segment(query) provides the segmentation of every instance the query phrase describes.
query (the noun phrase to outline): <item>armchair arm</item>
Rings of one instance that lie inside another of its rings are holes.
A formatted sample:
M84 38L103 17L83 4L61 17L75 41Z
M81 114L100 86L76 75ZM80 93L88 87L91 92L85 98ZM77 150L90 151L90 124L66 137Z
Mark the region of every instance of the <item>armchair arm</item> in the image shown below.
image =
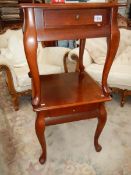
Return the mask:
M13 73L14 71L12 66L7 63L7 61L3 60L0 58L0 72L3 71L5 71L7 76L8 86L8 87L10 94L12 94L16 93L15 86L16 79L15 78L13 75Z
M0 55L0 71L3 70L7 70L8 69L12 74L13 76L15 74L13 65L12 65L10 60L7 58ZM15 80L13 81L16 81L14 76L11 77Z
M8 67L12 72L14 68L13 67L11 63L10 64L10 60L5 57L4 57L0 55L0 66L4 66L4 65Z
M7 32L3 31L4 32L0 33L0 48L7 48L8 43L7 40Z
M76 61L76 71L79 71L79 48L80 47L76 48L70 51L68 57L69 60L72 61ZM83 56L83 63L85 67L91 64L92 63L92 59L89 54L87 50L85 48Z

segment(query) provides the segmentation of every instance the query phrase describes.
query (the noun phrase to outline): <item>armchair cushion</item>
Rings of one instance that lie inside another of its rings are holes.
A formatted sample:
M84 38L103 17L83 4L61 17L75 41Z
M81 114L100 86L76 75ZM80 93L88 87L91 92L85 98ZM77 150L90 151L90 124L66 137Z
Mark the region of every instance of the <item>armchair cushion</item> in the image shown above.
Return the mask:
M85 49L88 49L86 50L90 53L89 54L95 63L100 64L104 64L107 51L106 37L105 39L104 37L102 38L86 39L86 42Z
M123 52L117 57L116 58L114 61L114 64L119 65L131 65L131 45L129 46L127 46Z
M22 29L16 30L14 30L8 29L6 32L0 35L0 48L7 48L8 46L8 39L13 35L20 37L22 36Z
M19 67L27 65L26 57L25 55L23 43L23 37L22 30L15 31L15 33L13 30L9 30L5 33L6 35L2 37L7 40L7 47L5 48L1 48L1 55L9 61L11 62L9 63L15 67ZM8 37L8 38L5 37L9 36Z
M8 42L8 46L9 52L10 52L12 56L11 58L13 62L14 63L12 63L15 68L15 66L19 67L27 65L26 57L25 55L23 43L23 37L18 38L17 36L13 35L9 38Z
M106 38L102 37L104 38L100 38L88 39L87 38L85 48L89 53L89 54L94 62L94 63L102 65L105 63L106 56L107 50L107 45ZM119 61L123 60L122 63L127 64L127 58L124 63L124 60L122 58L123 57L123 53L126 54L127 50L126 50L129 45L131 46L131 31L126 29L120 29L120 41L119 46L115 59L116 59L120 58ZM129 53L129 49L128 47L128 51ZM118 63L118 60L117 61Z
M65 54L71 50L69 48L59 47L47 47L45 48L40 49L38 56L38 64L40 67L41 63L43 65L47 64L57 66L59 66L63 69L60 71L64 71L63 59L62 59Z
M7 39L3 37L0 36L0 48L6 48L7 46Z
M127 47L129 44L131 47L131 30L124 29L120 29L121 39Z
M117 65L113 64L111 68L111 70L108 77L108 83L110 86L111 87L117 87L121 89L126 89L131 90L131 66L129 65ZM90 75L91 76L97 81L100 83L101 83L101 77L103 70L103 65L99 65L94 63L89 66L85 68L85 72L86 70Z
M29 89L31 89L31 80L28 75L29 69L29 67L27 66L23 66L25 67L18 68L14 68L13 78L15 83L14 86L15 84L15 89L19 92ZM60 73L61 72L61 68L60 66L48 65L47 64L45 65L40 64L39 66L39 70L41 75L56 73Z

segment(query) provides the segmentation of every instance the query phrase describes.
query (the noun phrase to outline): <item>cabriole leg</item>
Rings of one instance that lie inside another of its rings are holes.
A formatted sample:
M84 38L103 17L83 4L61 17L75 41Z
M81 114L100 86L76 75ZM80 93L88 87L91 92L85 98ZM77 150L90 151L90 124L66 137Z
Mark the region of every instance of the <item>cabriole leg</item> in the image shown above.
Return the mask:
M37 116L35 126L37 136L39 141L42 148L42 153L39 159L40 163L43 164L45 163L46 159L46 145L44 133L45 129L45 116L43 111L41 112L37 112Z
M97 152L100 152L102 148L98 141L98 140L103 129L105 125L107 117L107 115L104 104L103 103L101 104L100 105L98 118L98 122L95 134L94 139L94 145Z

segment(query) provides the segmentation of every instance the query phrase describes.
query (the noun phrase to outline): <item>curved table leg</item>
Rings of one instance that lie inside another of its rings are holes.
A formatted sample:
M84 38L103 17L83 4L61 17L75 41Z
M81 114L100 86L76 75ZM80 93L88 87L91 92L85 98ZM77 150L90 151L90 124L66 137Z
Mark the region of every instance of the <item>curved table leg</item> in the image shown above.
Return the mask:
M37 116L35 126L37 136L39 141L42 148L42 153L39 159L39 162L42 164L44 164L46 160L46 145L44 133L45 129L45 117L44 119L45 116L43 111L41 112L37 112Z
M99 111L98 122L95 134L94 139L94 145L97 152L100 152L102 148L98 141L98 140L103 129L105 125L107 117L107 115L104 104L103 103L101 104L100 105Z

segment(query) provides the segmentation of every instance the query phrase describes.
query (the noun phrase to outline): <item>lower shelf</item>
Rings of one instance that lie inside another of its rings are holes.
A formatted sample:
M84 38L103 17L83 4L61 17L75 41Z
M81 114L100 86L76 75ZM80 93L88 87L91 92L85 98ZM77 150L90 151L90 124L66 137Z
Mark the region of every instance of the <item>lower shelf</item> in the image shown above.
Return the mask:
M101 102L103 102L111 100L111 97L105 97L103 93L100 85L94 80L85 72L81 73L77 72L74 72L70 73L55 74L49 75L42 75L40 76L41 88L41 105L38 107L33 106L35 111L48 110L56 110L60 108L62 109L72 107L76 107L85 105L89 104L93 104Z

